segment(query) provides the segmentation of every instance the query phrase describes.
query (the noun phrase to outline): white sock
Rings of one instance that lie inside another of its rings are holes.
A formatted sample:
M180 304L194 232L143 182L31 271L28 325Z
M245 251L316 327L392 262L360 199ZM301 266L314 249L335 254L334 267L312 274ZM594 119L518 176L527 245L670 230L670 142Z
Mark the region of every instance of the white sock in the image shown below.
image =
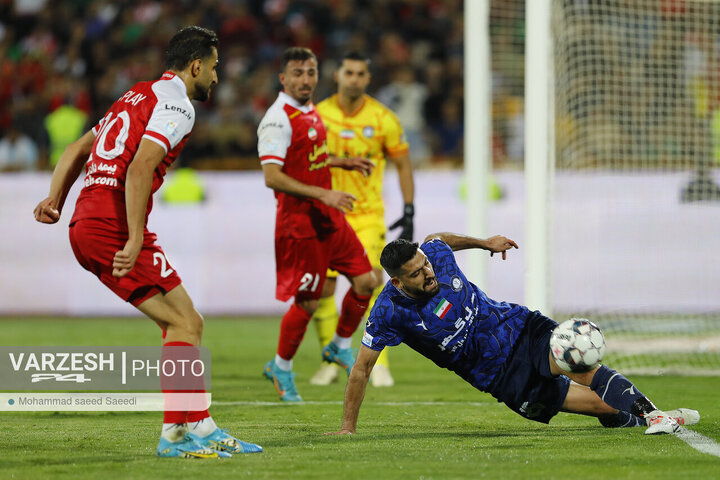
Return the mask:
M341 337L336 333L335 333L332 340L332 343L334 343L341 349L349 349L351 346L351 341L352 337Z
M184 436L188 431L188 426L185 424L163 423L161 434L162 437L171 442L178 442L182 440Z
M291 371L292 369L293 361L292 359L288 360L286 360L282 358L278 355L276 354L275 360L275 364L282 370L287 371Z
M200 437L204 437L214 432L218 428L211 416L196 422L189 422L188 427L190 432Z

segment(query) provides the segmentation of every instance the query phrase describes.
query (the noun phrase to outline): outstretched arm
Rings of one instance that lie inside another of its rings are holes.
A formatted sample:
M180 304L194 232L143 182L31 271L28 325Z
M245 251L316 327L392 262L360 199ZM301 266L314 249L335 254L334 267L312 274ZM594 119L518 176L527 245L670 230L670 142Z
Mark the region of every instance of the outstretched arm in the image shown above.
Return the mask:
M321 187L312 185L308 185L297 180L282 172L282 166L272 163L262 164L266 186L274 190L293 195L311 198L319 200L325 204L334 208L352 211L353 207L353 203L356 199L353 195L343 192L325 189Z
M49 195L34 208L34 217L38 222L52 224L58 221L65 201L70 189L80 173L90 154L95 137L92 131L88 131L79 139L67 146L59 160L52 177Z
M345 394L343 420L341 429L336 432L325 433L326 435L355 434L357 422L360 407L364 398L367 384L373 367L380 353L361 344L356 361L349 376Z
M464 235L447 232L442 232L429 235L425 238L424 242L434 239L438 239L444 242L454 251L473 248L477 248L487 250L491 252L491 256L495 253L502 253L503 260L505 260L507 250L513 248L519 248L517 244L512 240L506 237L499 235L493 236L486 239L481 239Z

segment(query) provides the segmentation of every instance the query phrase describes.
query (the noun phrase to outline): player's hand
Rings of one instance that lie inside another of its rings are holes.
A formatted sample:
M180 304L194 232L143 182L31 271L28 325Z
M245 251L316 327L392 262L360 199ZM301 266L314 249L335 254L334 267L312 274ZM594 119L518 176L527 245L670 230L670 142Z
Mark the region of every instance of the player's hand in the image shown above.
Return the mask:
M487 239L485 248L491 252L491 257L495 253L502 253L502 259L506 260L507 249L508 250L512 248L519 248L517 244L512 240L506 237L500 235L496 235Z
M366 158L358 157L346 157L344 158L338 158L338 166L346 170L355 170L359 171L366 177L370 175L375 167L375 163L370 160Z
M52 200L48 197L40 202L35 208L33 213L36 221L43 223L49 224L53 224L57 222L60 218L60 212L53 204Z
M398 238L406 240L412 241L414 229L413 217L414 215L414 208L413 204L409 203L404 205L403 216L395 222L389 227L390 230L394 230L401 227L401 232Z
M324 436L337 435L352 435L356 432L351 431L347 429L342 429L336 432L328 432L323 434Z
M123 277L129 273L133 268L142 248L142 239L140 242L136 242L128 240L122 250L116 252L113 261L113 270L112 275L119 278Z
M354 203L357 199L351 194L344 192L333 190L326 190L324 194L319 198L325 205L345 211L353 211Z

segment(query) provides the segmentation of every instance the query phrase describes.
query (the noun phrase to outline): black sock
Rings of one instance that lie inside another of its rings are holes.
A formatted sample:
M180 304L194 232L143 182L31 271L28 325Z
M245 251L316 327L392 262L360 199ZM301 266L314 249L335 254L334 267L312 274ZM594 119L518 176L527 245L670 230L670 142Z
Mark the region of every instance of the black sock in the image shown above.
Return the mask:
M630 412L634 415L641 417L657 408L632 384L632 383L619 373L605 366L601 366L594 375L591 383L590 388L597 393L603 401L612 407L623 412Z
M633 427L640 426L646 426L646 423L644 419L631 413L623 411L619 411L617 414L603 415L599 416L598 419L603 426L607 428Z

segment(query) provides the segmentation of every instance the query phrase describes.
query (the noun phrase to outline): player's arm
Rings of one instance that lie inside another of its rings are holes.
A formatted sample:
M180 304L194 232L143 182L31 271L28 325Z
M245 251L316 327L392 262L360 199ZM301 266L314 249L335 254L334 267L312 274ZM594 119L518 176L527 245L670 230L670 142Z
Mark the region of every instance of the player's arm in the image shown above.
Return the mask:
M125 190L126 209L128 228L128 239L123 249L115 253L113 261L113 277L123 277L132 270L143 245L146 210L153 182L154 171L166 155L164 148L156 142L143 138L135 155L128 168L126 177Z
M370 374L380 353L365 346L361 345L354 365L349 376L345 394L343 420L340 431L327 433L326 435L351 434L355 434L360 407L364 398L365 393Z
M411 163L408 155L402 155L395 157L390 157L391 162L396 166L398 174L399 183L404 202L403 216L388 227L392 230L399 227L402 228L399 238L412 241L414 230L413 215L414 217L414 183Z
M73 184L80 174L91 152L95 136L91 130L74 142L67 146L61 156L53 173L48 197L40 202L34 209L34 215L37 222L52 224L59 220L66 198Z
M507 250L514 248L519 248L515 241L500 235L493 236L487 239L481 239L464 235L446 232L432 234L426 237L424 241L425 242L435 239L439 239L448 245L454 251L475 248L487 250L491 252L491 256L495 253L502 253L503 260L505 260Z
M371 174L375 166L374 162L368 159L360 157L344 157L330 156L329 167L342 168L346 170L356 170L361 172L366 177Z
M266 163L262 165L266 186L274 190L292 195L306 197L319 200L325 204L334 208L352 211L353 207L353 203L356 199L353 195L343 192L325 189L321 187L306 184L284 173L281 165L274 163Z

